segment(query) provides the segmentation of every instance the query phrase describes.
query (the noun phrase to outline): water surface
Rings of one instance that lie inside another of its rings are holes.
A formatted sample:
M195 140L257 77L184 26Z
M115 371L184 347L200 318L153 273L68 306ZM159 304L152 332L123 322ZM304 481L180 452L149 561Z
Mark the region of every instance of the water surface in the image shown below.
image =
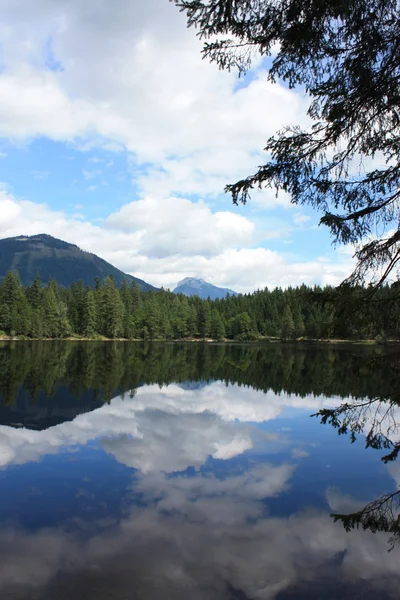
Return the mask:
M0 344L0 597L24 600L76 599L207 599L211 600L353 598L399 598L399 552L388 553L388 535L361 531L346 532L328 516L332 512L353 512L380 495L396 490L400 481L399 464L382 464L380 451L365 450L362 438L354 444L309 414L336 405L346 398L363 398L384 393L392 386L390 369L371 369L366 359L380 350L374 348L273 345L142 344L128 343L21 342Z

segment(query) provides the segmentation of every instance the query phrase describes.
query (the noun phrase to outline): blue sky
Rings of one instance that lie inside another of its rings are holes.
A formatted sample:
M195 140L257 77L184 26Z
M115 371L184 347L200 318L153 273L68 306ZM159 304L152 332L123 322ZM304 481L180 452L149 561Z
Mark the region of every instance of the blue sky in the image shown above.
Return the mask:
M118 0L114 3L38 0L34 7L27 0L1 1L2 19L0 26L0 237L44 232L75 243L153 284L173 288L184 276L195 276L243 292L267 286L340 282L352 269L351 249L333 248L327 231L318 226L319 216L308 208L291 206L289 197L268 190L254 194L247 206L234 207L223 191L225 184L252 173L266 158L262 150L268 137L288 123L307 123L306 112L308 101L301 90L295 91L266 82L264 63L255 61L253 71L242 81L201 59L201 46L192 30L187 30L184 16L167 0Z

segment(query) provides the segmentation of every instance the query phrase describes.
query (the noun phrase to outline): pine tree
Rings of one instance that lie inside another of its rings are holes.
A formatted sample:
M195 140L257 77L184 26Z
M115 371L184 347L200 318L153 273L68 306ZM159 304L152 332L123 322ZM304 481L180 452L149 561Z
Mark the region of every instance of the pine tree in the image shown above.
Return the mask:
M200 337L205 338L210 335L211 319L211 309L209 301L205 301L201 304L198 316L198 329Z
M295 326L293 318L291 309L289 304L286 304L283 314L282 318L281 329L281 339L285 340L293 338L295 330Z
M128 284L126 279L123 279L120 286L120 295L122 302L123 302L126 313L130 315L133 311L133 300L132 296L131 289L129 289Z
M226 334L224 325L221 317L219 313L216 309L213 309L211 315L211 337L216 340L220 341L224 339Z
M103 285L100 291L100 303L101 333L109 338L115 338L121 336L123 332L124 312L124 306L119 293L115 285L114 277L108 275L104 280Z
M44 316L44 332L47 337L58 337L58 312L57 299L53 287L48 286L45 288L43 296Z
M64 337L70 334L72 331L71 325L68 318L68 311L66 305L58 297L58 289L55 282L51 281L44 290L43 295L44 325L44 333L47 337L54 338Z
M0 328L12 336L17 335L29 335L30 331L32 312L19 277L18 273L9 271L6 275L0 287L0 303L4 306L0 312Z
M29 288L26 289L26 295L30 304L32 309L36 310L40 308L42 303L42 286L40 276L38 272Z
M195 337L199 335L198 328L198 315L197 310L195 305L191 305L189 311L188 319L187 324L187 335L190 337Z
M145 322L147 326L148 332L148 337L151 339L156 339L160 337L161 331L161 325L162 315L159 304L154 294L146 304L145 309Z
M35 277L30 287L26 288L26 295L32 310L31 319L31 333L32 337L41 337L44 333L44 321L43 298L43 291L39 272Z
M85 290L84 285L82 280L72 284L70 290L70 300L68 313L70 322L73 329L75 333L82 334L83 332L83 317L85 298Z
M142 301L140 289L138 285L135 280L132 280L130 288L130 290L132 301L132 309L134 313L140 309L142 304Z
M294 335L297 339L298 338L303 336L305 332L305 326L303 317L301 312L300 307L297 303L296 305L293 311L292 310L294 325Z
M174 339L174 331L170 320L166 314L165 316L165 320L163 320L163 338L169 340Z
M9 305L1 301L0 304L0 331L5 333L9 335L11 330L10 323L11 325L11 311Z
M230 326L232 338L239 340L244 341L250 340L255 338L255 333L252 325L252 321L250 315L246 312L241 312L233 319Z
M398 267L400 230L399 226L400 152L399 136L400 4L397 0L288 0L284 2L269 0L174 0L204 43L202 55L217 63L221 69L238 69L240 73L246 73L254 57L269 57L276 48L276 56L269 63L265 75L268 80L303 89L310 97L307 114L313 125L288 125L267 140L265 149L269 160L254 173L227 187L235 203L246 202L253 188L273 187L289 194L293 204L305 204L324 211L320 222L328 227L335 241L358 246L356 268L350 280L357 283L374 275L377 287ZM371 241L371 232L380 232Z
M92 337L95 335L97 326L97 308L94 293L91 288L87 287L85 297L83 308L82 323L82 330L83 334L87 337Z

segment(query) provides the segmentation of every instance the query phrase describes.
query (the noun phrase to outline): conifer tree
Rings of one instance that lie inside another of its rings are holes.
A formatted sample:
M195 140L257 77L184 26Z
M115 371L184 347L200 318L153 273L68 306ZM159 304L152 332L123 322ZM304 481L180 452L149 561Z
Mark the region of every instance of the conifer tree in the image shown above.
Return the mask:
M198 328L199 334L201 338L205 338L210 335L211 319L211 311L210 302L206 300L200 305L200 309L198 315Z
M217 309L213 309L211 313L211 322L210 329L211 337L216 340L220 341L224 339L226 334L224 325L221 317Z
M282 319L281 328L281 338L285 340L292 338L295 332L295 324L293 318L291 309L289 304L287 303L285 306Z
M98 321L97 316L97 308L94 293L91 288L86 288L85 298L83 307L82 324L82 330L83 334L87 337L92 337L95 335Z
M120 337L123 332L124 310L124 306L117 288L116 289L114 278L111 276L107 276L104 281L103 285L100 292L101 297L100 299L101 333L107 337L112 338Z
M357 266L350 280L355 285L375 273L377 287L398 268L400 257L400 142L399 95L400 61L399 47L400 33L400 5L398 0L288 0L282 3L271 0L174 0L204 42L203 55L223 69L238 69L240 75L249 69L253 58L274 56L265 72L266 79L274 83L279 80L289 87L300 86L310 97L307 114L313 126L288 125L266 141L267 162L247 177L227 187L235 202L246 202L253 188L272 187L290 194L292 203L309 205L324 212L320 222L328 227L335 241L356 245Z

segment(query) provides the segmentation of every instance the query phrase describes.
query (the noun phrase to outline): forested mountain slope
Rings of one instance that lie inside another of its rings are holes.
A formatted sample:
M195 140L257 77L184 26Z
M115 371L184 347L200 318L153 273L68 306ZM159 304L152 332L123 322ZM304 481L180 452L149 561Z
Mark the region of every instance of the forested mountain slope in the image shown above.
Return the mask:
M86 285L94 286L96 277L102 279L111 274L118 285L125 279L129 281L135 280L142 291L156 290L157 289L144 281L126 274L96 255L82 250L77 246L46 234L40 234L31 236L22 236L0 239L0 278L4 277L8 271L18 271L21 281L25 285L30 285L38 272L43 284L54 278L60 285L67 287L80 280Z

